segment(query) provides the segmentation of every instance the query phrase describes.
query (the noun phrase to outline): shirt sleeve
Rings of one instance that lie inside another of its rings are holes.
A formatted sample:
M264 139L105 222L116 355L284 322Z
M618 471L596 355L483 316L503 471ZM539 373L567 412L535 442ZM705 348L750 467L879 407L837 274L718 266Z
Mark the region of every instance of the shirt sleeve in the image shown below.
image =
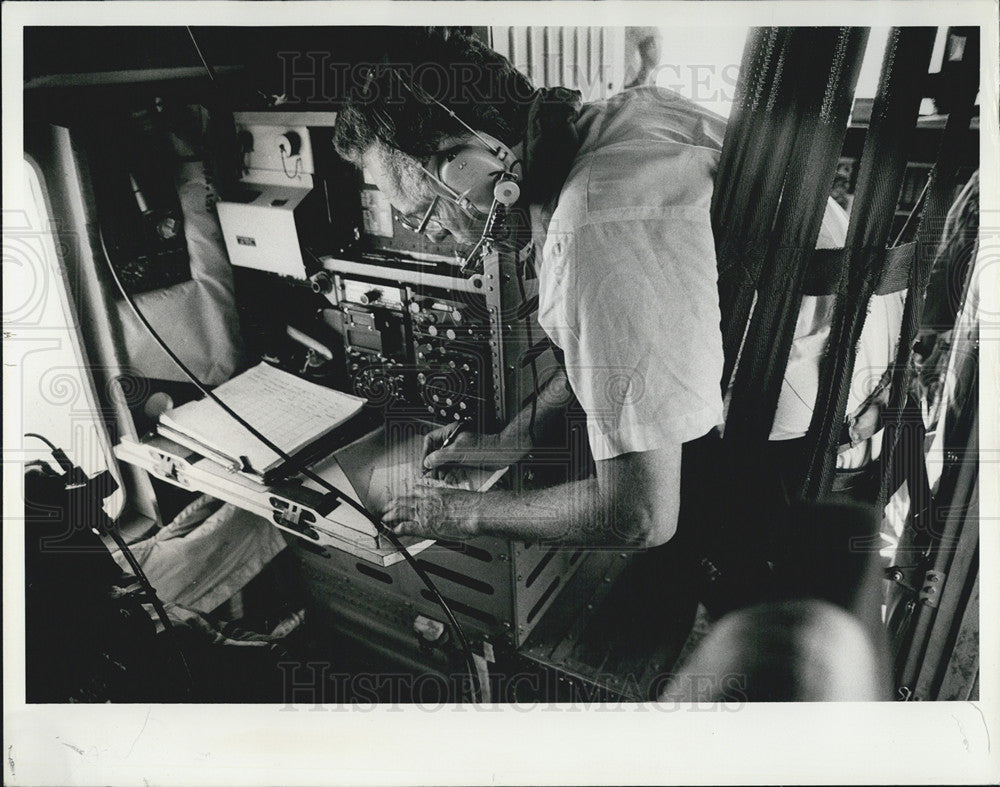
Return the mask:
M564 353L569 382L588 416L588 431L594 458L602 461L628 452L649 451L699 438L722 421L721 383L722 355L714 243L707 204L645 207L591 214L587 223L569 232L549 232L543 262L540 323Z

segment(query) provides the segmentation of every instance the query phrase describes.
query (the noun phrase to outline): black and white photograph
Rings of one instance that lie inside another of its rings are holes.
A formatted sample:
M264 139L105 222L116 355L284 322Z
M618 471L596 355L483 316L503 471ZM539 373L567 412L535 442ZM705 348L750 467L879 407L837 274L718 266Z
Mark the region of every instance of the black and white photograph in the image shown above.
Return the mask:
M553 2L4 3L4 782L11 784L849 783L997 782L997 731L998 387L998 4L968 3Z

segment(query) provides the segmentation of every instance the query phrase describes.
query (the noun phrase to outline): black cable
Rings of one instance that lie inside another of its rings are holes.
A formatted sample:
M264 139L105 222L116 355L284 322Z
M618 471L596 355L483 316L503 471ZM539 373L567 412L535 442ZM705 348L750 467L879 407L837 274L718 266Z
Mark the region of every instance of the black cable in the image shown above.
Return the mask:
M43 436L36 433L30 432L28 433L24 433L24 437L32 437L40 440L43 442L53 451L59 450L50 440Z
M122 536L118 532L116 527L109 527L104 530L110 535L128 563L133 573L143 587L145 592L167 634L174 646L179 659L188 679L188 695L196 684L180 644L176 638L176 630L154 588L146 576L137 560Z
M63 450L55 445L48 439L42 435L32 432L23 434L26 437L33 437L38 439L45 443L49 448L53 458L67 477L67 483L78 483L86 480L86 477L81 468L76 467Z
M405 560L411 567L442 609L460 644L472 684L474 699L482 699L482 689L470 646L464 631L445 600L429 577L405 548L395 534L350 497L314 473L287 454L247 422L202 384L172 350L166 344L141 312L120 281L105 244L103 233L99 227L99 234L103 252L115 282L132 311L143 324L154 339L202 394L211 399L239 423L295 469L353 507L370 521L379 533L385 536L392 546L403 554ZM215 72L205 57L190 26L185 26L200 60L212 82L217 85Z
M125 557L136 577L142 586L174 647L188 680L188 696L194 685L194 679L182 649L176 639L175 630L155 590L125 541L114 527L106 527L102 529L109 534ZM82 470L72 463L63 450L59 448L47 438L37 433L31 432L23 434L27 437L32 437L40 440L46 444L70 481L87 480Z
M289 455L245 420L202 383L196 377L158 334L127 291L118 275L106 246L102 228L98 226L98 233L103 253L114 281L132 311L157 343L203 395L210 399L266 446L277 454L295 470L324 488L368 519L378 532L386 537L392 546L401 553L443 611L460 644L470 676L475 700L479 701L482 696L482 689L468 639L449 606L430 578L405 548L396 534L368 511L365 507L309 469L299 460Z

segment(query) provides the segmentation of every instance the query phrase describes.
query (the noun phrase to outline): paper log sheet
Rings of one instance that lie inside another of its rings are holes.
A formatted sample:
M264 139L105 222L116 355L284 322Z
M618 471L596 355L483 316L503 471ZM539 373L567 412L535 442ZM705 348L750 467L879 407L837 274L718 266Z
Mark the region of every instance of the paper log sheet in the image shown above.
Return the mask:
M251 425L287 453L292 454L328 433L358 412L363 404L363 399L315 384L263 362L216 388L213 392ZM163 414L160 423L186 433L235 460L245 456L254 471L262 473L282 463L280 457L254 436L213 401L207 398L187 404Z

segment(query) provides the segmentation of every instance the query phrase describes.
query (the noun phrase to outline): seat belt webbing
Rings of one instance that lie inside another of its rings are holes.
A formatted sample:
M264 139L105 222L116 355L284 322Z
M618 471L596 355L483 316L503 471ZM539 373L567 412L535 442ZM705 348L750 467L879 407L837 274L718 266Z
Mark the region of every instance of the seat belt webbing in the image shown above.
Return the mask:
M892 28L887 42L878 91L861 157L858 181L844 253L845 268L842 272L826 352L820 366L819 390L806 440L808 457L799 492L806 500L817 500L828 492L832 484L840 426L845 415L857 345L866 316L868 303L881 277L886 258L886 246L907 161L906 145L911 136L926 82L913 76L927 74L936 32L935 28Z
M971 121L975 98L979 90L980 36L978 28L968 28L953 99L953 103L942 137L927 199L916 234L917 252L911 271L887 410L888 419L882 454L882 481L878 503L883 507L895 489L890 490L895 450L902 430L907 428L903 416L913 374L912 346L921 322L925 294L940 241L940 231L951 205L962 150Z
M803 282L803 296L823 296L837 294L844 265L844 249L821 249L814 252L808 266ZM887 250L885 264L873 294L880 296L902 291L908 289L910 268L914 258L917 246L916 242L910 242Z
M773 224L796 129L793 107L796 91L796 73L806 65L801 48L792 48L794 28L754 28L748 34L730 120L728 124L713 193L712 220L716 243L721 313L725 316L722 327L725 363L721 384L724 391L732 374L752 304L768 235Z
M864 28L808 28L797 32L792 43L810 54L810 66L796 75L797 94L795 103L796 133L775 221L768 238L760 276L757 300L740 356L724 437L743 457L748 468L759 467L764 447L771 429L800 308L802 280L816 244L843 143L868 33Z

